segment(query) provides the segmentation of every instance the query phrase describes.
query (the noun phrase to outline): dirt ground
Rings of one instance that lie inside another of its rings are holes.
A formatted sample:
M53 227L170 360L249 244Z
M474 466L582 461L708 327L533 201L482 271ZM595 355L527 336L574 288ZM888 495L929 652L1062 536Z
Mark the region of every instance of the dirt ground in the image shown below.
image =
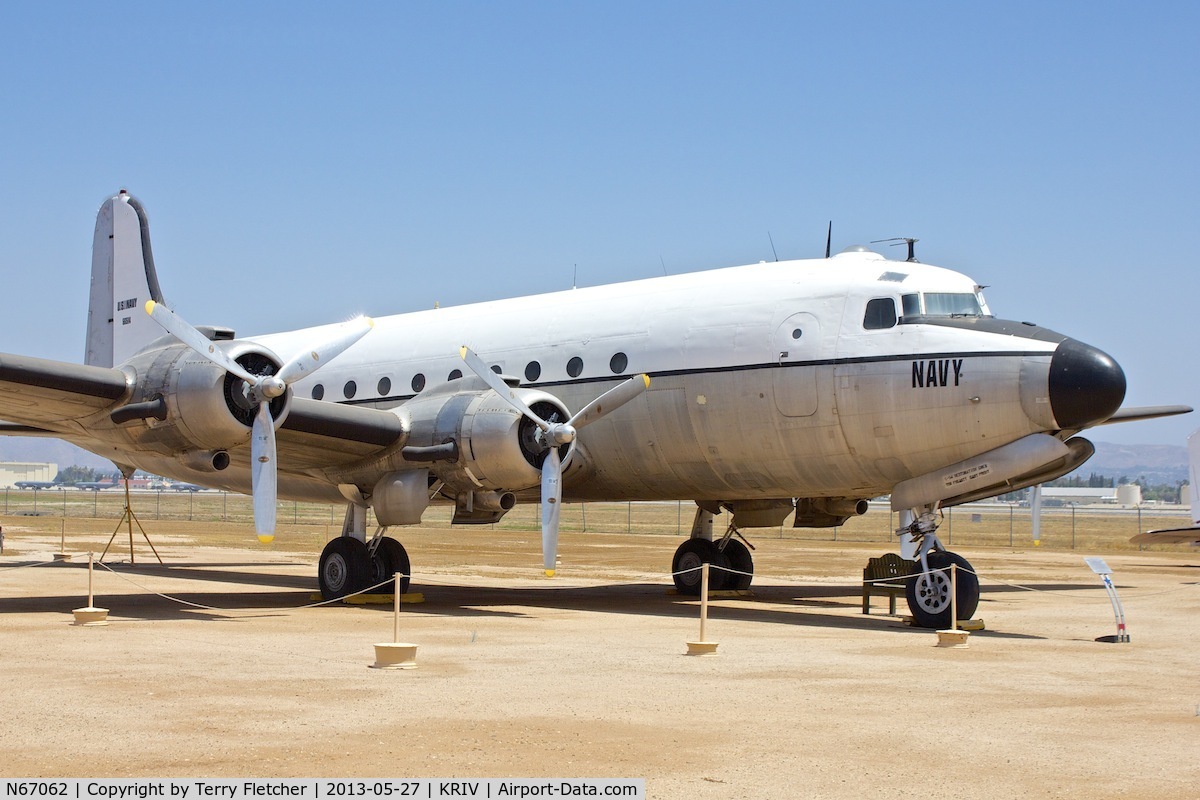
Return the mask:
M1104 587L1077 553L1024 549L962 549L984 579L979 612L988 630L971 634L969 650L936 648L934 632L906 627L876 598L871 616L861 614L861 568L883 545L758 541L754 596L713 601L707 637L721 643L716 657L685 657L686 641L698 637L698 602L670 594L669 562L678 537L611 534L566 534L558 578L540 577L537 534L480 530L404 531L423 603L403 606L400 638L419 645L417 670L374 671L372 643L392 640L391 605L304 608L316 586L314 554L255 547L197 547L187 543L194 530L151 531L166 568L139 544L136 567L122 562L95 575L96 604L111 610L107 628L74 627L70 611L86 604L86 555L67 564L43 565L60 541L4 522L9 554L0 558L0 666L5 711L0 722L0 772L6 777L645 777L648 798L906 797L910 796L1195 798L1200 787L1200 552L1106 554L1126 608L1131 644L1097 642L1116 630Z

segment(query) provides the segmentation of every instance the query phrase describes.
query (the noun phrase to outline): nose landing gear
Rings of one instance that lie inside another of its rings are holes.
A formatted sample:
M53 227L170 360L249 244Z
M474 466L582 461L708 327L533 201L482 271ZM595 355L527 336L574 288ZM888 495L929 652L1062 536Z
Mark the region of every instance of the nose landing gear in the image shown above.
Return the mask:
M918 571L908 579L906 586L906 599L916 625L939 630L951 628L951 565L957 565L955 603L959 620L971 618L977 610L980 594L978 577L970 563L963 557L945 549L935 533L940 521L933 508L924 508L902 513L902 527L895 532L901 537L902 556L917 559ZM910 521L904 525L906 514Z

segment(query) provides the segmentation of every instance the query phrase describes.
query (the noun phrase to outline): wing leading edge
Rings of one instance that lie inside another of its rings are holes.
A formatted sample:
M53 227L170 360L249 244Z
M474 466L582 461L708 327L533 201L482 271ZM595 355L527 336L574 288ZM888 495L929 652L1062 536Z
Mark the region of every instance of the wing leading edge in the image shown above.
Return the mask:
M35 429L66 432L76 430L72 425L120 402L130 393L129 378L119 369L81 365L10 354L0 354L0 418L16 425L8 426L4 433L23 433L22 426L31 426Z
M133 394L129 376L120 369L82 365L0 353L0 421L0 435L61 436L87 449L90 441L106 457L113 457L113 445L136 456L135 436L126 438L119 427L108 424L111 413L122 406ZM391 412L293 397L290 413L278 431L281 448L296 455L295 467L306 469L349 464L379 453L403 439L405 431L400 418ZM106 422L101 427L94 424L99 418ZM106 428L110 435L103 434L98 428Z

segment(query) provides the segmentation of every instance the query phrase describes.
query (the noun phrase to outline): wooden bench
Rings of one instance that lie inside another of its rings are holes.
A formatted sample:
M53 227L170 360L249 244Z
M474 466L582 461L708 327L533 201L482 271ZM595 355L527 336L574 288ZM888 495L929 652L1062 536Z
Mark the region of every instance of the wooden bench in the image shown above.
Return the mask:
M894 553L888 553L882 556L870 559L863 571L862 601L863 605L862 613L870 614L870 599L871 595L887 596L889 600L889 614L896 615L896 598L905 594L906 578L916 570L916 562L904 559Z

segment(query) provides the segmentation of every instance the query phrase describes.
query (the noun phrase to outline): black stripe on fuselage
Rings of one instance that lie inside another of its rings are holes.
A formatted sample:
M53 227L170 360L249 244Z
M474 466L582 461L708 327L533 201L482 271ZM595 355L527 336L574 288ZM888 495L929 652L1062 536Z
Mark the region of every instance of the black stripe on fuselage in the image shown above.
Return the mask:
M813 360L764 363L715 367L657 371L648 373L652 380L668 377L720 374L783 368L799 368L913 361L924 361L960 358L986 358L1052 356L1054 351L952 351L948 352L898 354L882 356L868 356ZM642 373L633 373L521 384L516 388L535 389L573 385L582 385L623 380ZM341 401L334 401L341 405L362 405L378 403L401 403L413 399L417 394L391 396Z

